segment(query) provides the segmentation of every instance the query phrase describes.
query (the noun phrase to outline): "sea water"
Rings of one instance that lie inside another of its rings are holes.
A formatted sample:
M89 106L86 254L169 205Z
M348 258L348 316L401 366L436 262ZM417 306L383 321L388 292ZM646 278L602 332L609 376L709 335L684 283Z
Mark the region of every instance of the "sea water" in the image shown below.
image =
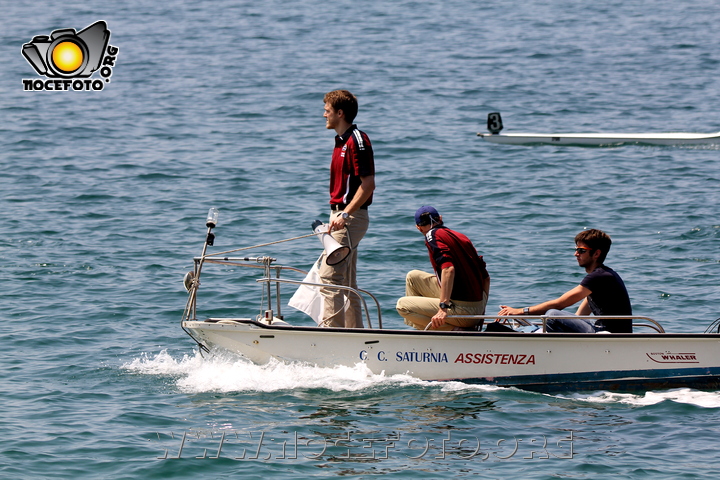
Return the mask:
M554 298L578 284L583 275L573 256L573 235L586 228L602 228L614 238L607 264L622 274L637 314L654 317L670 332L701 332L720 315L720 174L718 146L585 148L550 146L523 147L488 144L478 137L489 112L502 112L506 132L720 132L720 60L716 42L720 12L714 2L426 1L320 3L311 1L114 2L90 1L80 4L2 3L0 98L0 287L2 305L0 477L7 478L278 478L391 476L414 478L705 478L715 475L720 392L685 389L629 393L607 391L545 395L515 389L417 380L411 376L374 374L364 366L327 368L276 363L259 366L223 351L202 357L178 324L186 301L181 279L203 247L206 214L212 206L220 211L213 252L307 235L314 219L327 220L328 168L334 132L324 129L322 96L329 90L346 87L360 98L358 124L373 140L377 172L370 230L360 246L358 284L378 296L385 327L406 328L394 309L409 269L430 267L422 240L412 222L416 207L434 204L450 227L469 235L487 262L492 281L489 313L501 303L521 307ZM42 80L21 54L22 45L60 28L82 29L100 20L106 21L116 53L110 76L99 91L23 91L23 79ZM206 269L200 293L199 315L252 316L262 313L256 270ZM310 237L249 251L253 255L273 255L282 264L309 270L322 245ZM284 305L283 313L292 324L313 324Z

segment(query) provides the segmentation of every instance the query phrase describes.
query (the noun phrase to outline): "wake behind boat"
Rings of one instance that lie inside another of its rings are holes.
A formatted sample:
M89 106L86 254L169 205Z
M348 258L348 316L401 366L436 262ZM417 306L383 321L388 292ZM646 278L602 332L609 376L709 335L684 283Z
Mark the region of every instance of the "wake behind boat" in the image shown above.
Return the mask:
M632 144L637 145L705 145L720 144L720 132L714 133L688 133L678 132L656 133L514 133L499 134L503 127L501 118L498 112L488 114L488 129L490 133L478 133L477 135L489 142L501 144L522 145L530 145L547 144L573 146L616 146Z
M194 270L185 275L185 285L189 293L181 328L198 343L202 353L218 347L239 354L260 365L274 359L284 362L303 362L321 367L350 366L363 362L374 374L407 374L423 380L443 381L448 380L503 386L512 386L534 391L641 390L685 387L720 389L720 347L719 319L703 333L666 333L659 323L647 317L603 317L608 318L633 318L634 334L589 333L528 333L516 331L485 332L423 331L408 329L383 329L379 303L370 292L343 288L363 298L367 328L352 329L289 325L281 313L281 285L320 287L315 283L281 277L284 272L306 273L299 269L277 264L273 257L237 257L221 254L207 254L207 247L213 243L217 214L211 211L206 240L200 257L194 258ZM209 265L255 268L262 271L261 283L267 302L259 315L197 319L197 297L202 269ZM501 317L505 325L544 332L545 317ZM371 322L367 299L376 307L375 322ZM497 316L474 316L492 323Z

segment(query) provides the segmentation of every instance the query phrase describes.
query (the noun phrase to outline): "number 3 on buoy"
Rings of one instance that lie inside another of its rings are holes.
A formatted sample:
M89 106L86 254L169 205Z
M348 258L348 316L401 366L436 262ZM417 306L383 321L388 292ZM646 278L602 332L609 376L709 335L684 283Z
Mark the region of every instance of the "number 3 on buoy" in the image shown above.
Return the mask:
M491 134L498 134L503 128L501 116L499 112L488 113L487 124L487 128Z

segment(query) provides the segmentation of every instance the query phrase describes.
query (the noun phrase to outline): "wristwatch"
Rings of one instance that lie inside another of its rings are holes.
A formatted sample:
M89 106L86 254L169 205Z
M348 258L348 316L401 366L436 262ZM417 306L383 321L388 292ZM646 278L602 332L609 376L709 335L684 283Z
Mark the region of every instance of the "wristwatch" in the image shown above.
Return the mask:
M447 303L443 302L440 302L439 307L441 309L449 309L454 307L454 304L451 302Z
M530 307L525 307L523 310L523 314L525 315L529 315L530 313Z
M349 214L346 212L344 211L340 213L339 216L345 220L347 220L349 218Z

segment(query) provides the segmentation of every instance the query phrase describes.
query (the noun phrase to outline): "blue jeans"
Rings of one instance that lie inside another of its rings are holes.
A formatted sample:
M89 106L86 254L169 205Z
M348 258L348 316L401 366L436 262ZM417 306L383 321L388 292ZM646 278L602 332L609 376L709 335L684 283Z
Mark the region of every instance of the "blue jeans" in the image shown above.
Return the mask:
M588 319L574 318L574 314L562 310L550 309L544 314L552 318L546 318L546 332L553 332L586 333L595 333L606 329L596 326L593 321Z

